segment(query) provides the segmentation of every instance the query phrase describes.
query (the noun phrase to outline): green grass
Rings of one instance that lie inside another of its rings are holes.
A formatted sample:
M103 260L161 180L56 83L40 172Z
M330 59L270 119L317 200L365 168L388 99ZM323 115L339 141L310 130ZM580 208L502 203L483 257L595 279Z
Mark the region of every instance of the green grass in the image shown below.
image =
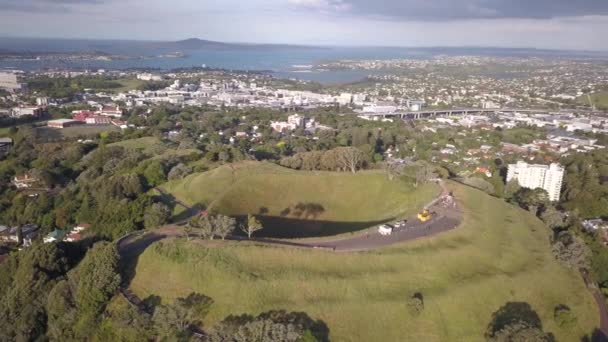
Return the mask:
M200 151L193 149L182 149L172 148L166 145L159 139L155 137L143 137L141 138L126 140L108 145L111 146L120 146L129 149L140 150L145 154L153 156L154 159L164 159L172 157L180 157L189 155L193 153L200 153Z
M162 187L176 198L192 206L201 205L230 216L245 216L249 214L259 215L265 228L261 234L278 237L303 237L336 234L359 230L401 217L411 215L418 211L438 194L439 190L436 185L430 184L416 188L406 182L398 180L389 181L383 171L366 171L355 174L349 173L293 171L270 163L248 162L234 165L223 166L207 172L192 175L180 181L170 182Z
M82 126L66 127L68 128L59 129L44 127L37 128L37 131L44 136L44 135L56 133L60 134L64 137L68 138L72 138L80 136L99 137L99 134L103 132L121 132L120 128L113 125L92 126L86 125L80 125Z
M590 93L591 101L598 109L608 109L608 91L602 91L604 92L599 92L591 94ZM576 101L581 104L588 105L589 105L589 99L587 95L584 95L579 97Z
M208 326L231 314L254 314L273 309L304 311L316 319L321 319L328 324L332 341L481 341L493 312L510 300L528 302L541 317L545 330L554 333L558 341L578 341L598 324L597 308L578 274L565 268L554 259L549 248L548 229L532 215L476 190L455 184L451 184L464 209L464 223L457 229L438 236L372 252L340 253L232 242L208 244L178 240L172 254L155 247L166 242L157 243L147 249L139 258L131 288L142 298L157 294L166 302L195 291L212 297L216 301L204 324ZM569 305L578 318L578 326L567 329L558 328L553 319L553 308L559 304ZM413 317L407 311L406 298L418 290L424 294L425 308L421 316Z
M161 141L156 137L144 137L140 138L127 140L122 141L111 144L108 146L120 146L129 149L138 149L146 151L154 151L160 149L165 149L165 148Z
M145 81L139 80L135 78L127 78L123 79L119 79L118 82L122 84L122 87L114 89L110 91L117 92L125 92L136 89L141 85L145 83Z

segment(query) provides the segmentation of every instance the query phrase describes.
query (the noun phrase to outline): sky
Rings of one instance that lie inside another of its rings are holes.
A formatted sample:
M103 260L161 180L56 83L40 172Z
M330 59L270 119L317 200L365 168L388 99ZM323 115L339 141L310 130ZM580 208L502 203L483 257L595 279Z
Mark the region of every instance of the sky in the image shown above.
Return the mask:
M228 42L273 43L355 46L468 46L523 47L582 50L608 50L608 0L240 0L0 0L0 36L105 39L179 40L193 37Z

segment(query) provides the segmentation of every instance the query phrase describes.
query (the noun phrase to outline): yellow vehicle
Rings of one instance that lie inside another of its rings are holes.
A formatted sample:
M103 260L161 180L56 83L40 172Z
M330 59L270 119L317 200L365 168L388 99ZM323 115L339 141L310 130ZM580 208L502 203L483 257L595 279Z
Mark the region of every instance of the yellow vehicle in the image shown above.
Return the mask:
M428 209L424 209L421 213L418 214L418 219L422 222L426 222L431 219L433 215L432 214Z

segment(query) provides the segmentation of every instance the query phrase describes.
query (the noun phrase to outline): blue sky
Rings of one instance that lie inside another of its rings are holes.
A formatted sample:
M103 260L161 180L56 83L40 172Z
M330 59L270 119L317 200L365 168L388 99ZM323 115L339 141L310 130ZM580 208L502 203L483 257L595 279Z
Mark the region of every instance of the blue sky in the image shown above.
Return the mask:
M608 50L604 37L608 32L608 0L247 0L243 1L231 0L212 1L206 0L0 0L0 36L169 40L176 40L194 37L221 41L242 42L343 45L420 46L486 46Z

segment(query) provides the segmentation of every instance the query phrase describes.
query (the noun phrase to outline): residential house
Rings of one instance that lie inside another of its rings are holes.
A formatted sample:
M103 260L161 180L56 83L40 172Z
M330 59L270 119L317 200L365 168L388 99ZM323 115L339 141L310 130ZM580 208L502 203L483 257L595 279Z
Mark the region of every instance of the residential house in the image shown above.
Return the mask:
M74 227L67 235L65 239L66 241L70 242L74 242L82 240L82 233L86 230L90 228L90 224L83 223Z
M25 174L21 176L15 176L13 180L13 183L17 189L24 189L33 187L36 183L40 181L37 177L31 176L29 174Z
M12 146L13 144L13 140L10 138L0 138L0 155L8 152Z
M43 238L43 242L46 243L50 243L54 242L63 241L64 237L66 236L66 232L64 230L56 229L55 230L48 234Z
M21 237L24 245L29 246L37 236L38 231L39 227L34 224L28 224L21 227ZM19 242L19 227L14 227L0 231L0 240L6 241Z

